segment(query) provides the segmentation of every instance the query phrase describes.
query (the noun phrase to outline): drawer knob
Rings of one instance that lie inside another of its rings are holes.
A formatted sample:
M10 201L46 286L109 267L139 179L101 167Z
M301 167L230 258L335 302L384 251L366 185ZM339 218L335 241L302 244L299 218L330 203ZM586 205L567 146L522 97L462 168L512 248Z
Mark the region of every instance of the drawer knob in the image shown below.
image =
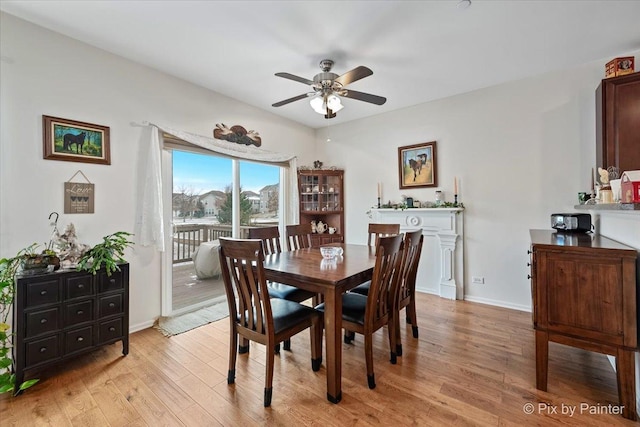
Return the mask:
M47 321L47 319L45 318L41 319L40 322L41 324L45 324Z
M115 332L116 328L115 330L115 327L110 327L109 330L111 332Z
M40 293L41 296L43 296L47 294L47 291L46 290L42 290Z
M531 275L527 275L527 279L531 279Z
M528 262L527 265L528 267L531 266L531 263Z
M109 302L109 307L112 308L116 307L115 306L115 303L111 302L110 304Z
M40 349L40 353L45 353L47 350L47 348L45 347L41 347Z
M532 254L532 251L531 250L527 250L527 254Z
M78 289L84 289L85 285L83 284L79 284L78 287Z
M77 338L78 343L79 342L81 342L85 339L84 338L80 336L80 337Z
M83 310L78 310L77 313L77 315L81 315L85 313L84 312Z
M117 281L113 278L112 278L109 280L110 284L115 284L116 282Z

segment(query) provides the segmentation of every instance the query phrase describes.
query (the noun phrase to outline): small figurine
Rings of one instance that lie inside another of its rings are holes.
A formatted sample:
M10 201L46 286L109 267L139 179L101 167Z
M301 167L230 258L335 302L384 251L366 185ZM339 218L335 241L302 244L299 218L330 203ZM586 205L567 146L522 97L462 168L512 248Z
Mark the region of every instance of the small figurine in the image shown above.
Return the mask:
M315 162L314 160L313 166L314 164L314 169L321 169L323 164L321 161L317 160Z
M76 267L77 263L84 254L86 252L90 249L89 245L78 243L75 227L71 222L65 229L64 233L61 236L56 229L52 240L55 246L63 268L72 268Z
M602 185L608 185L609 183L609 174L608 170L598 167L598 171L600 178L599 180Z

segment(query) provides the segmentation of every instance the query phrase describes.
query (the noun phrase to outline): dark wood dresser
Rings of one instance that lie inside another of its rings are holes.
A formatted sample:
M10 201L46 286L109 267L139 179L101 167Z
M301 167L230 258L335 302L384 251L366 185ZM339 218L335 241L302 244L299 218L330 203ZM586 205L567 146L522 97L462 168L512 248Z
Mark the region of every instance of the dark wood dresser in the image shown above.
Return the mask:
M532 247L531 253L531 279L536 350L536 389L547 391L548 355L548 345L549 341L615 356L620 405L624 406L623 417L637 420L635 394L635 353L638 348L638 320L637 315L638 293L637 276L638 250L601 236L582 233L555 232L550 230L530 230Z
M16 280L16 293L13 310L14 338L13 355L16 384L21 384L24 379L25 371L55 365L69 358L107 344L122 341L124 355L128 355L129 335L129 264L119 264L120 270L108 276L104 270L99 270L96 275L90 273L71 270L49 273L18 276Z

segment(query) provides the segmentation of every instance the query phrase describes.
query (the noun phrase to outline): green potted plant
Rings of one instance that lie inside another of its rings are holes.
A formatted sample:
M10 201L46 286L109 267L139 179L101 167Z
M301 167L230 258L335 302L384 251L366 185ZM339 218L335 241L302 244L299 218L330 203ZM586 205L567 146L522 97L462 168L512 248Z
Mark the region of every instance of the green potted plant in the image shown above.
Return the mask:
M78 263L77 269L91 272L95 275L97 271L104 267L108 276L114 272L119 270L118 263L127 262L123 257L125 249L134 243L128 239L134 234L126 232L120 231L104 237L102 242L94 246L89 250L83 254Z
M21 250L13 258L4 258L0 259L0 394L5 393L10 393L15 394L32 386L38 382L38 378L25 381L21 384L15 384L15 376L12 371L12 364L11 353L13 333L8 322L12 307L15 295L15 275L23 268L27 258L32 256L37 245L37 243Z

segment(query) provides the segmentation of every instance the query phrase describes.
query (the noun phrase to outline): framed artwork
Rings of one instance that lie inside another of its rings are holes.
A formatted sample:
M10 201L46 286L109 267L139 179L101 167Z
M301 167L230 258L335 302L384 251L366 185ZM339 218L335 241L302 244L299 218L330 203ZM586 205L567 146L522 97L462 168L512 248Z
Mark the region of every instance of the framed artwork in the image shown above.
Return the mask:
M43 143L44 159L69 161L110 165L110 141L109 137L110 131L109 127L77 121L53 117L43 115Z
M399 177L400 189L423 187L437 187L437 171L436 142L434 141L414 145L398 147Z

